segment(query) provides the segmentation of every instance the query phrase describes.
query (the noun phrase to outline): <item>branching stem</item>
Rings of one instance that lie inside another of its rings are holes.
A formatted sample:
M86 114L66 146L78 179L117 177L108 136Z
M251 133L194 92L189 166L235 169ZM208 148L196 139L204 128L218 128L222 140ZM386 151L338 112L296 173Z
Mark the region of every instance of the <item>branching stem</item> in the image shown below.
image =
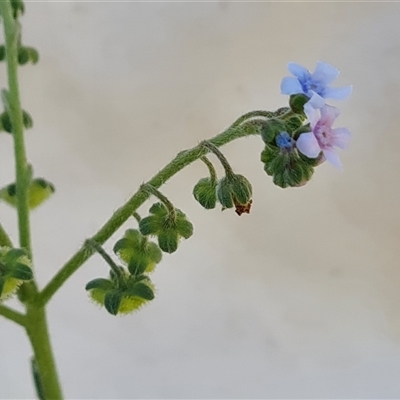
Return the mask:
M121 227L124 222L148 199L149 193L143 190L143 185L125 204L115 211L111 217L91 239L95 240L97 243L102 244L111 237L114 232ZM38 296L38 304L46 304L69 277L93 254L84 244L67 262L49 282ZM173 160L147 182L157 189L173 176L187 166L205 155L208 151L201 142L198 145L188 150L181 151ZM242 121L239 125L236 121L232 126L213 138L208 141L217 147L222 146L236 139L247 136L260 134L261 128L265 120L260 118L247 121ZM267 115L273 116L274 112Z
M23 314L6 306L0 304L0 315L22 326L26 326L26 316Z

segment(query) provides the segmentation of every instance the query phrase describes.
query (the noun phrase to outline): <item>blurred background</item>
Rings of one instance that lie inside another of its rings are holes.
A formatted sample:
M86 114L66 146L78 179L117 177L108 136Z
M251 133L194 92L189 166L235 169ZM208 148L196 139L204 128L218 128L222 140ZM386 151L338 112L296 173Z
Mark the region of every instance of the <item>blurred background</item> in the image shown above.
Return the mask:
M201 162L195 163L169 181L162 189L195 225L195 236L181 243L178 253L165 256L152 278L158 288L156 300L136 314L115 318L89 301L83 286L91 279L105 276L108 270L100 256L93 256L59 291L49 306L50 329L66 399L206 398L400 398L400 336L399 197L400 147L398 99L400 88L400 3L303 2L261 3L208 2L27 2L23 25L23 44L38 48L41 58L38 65L20 68L23 107L33 115L35 127L26 133L29 157L37 175L56 183L56 195L31 215L37 279L43 287L64 263L144 181L150 178L178 152L220 132L245 112L256 109L272 110L287 105L287 97L280 94L280 80L289 74L285 65L292 60L314 71L317 60L326 61L342 70L335 86L355 85L351 99L336 104L342 111L336 126L347 126L354 136L349 150L341 153L343 173L325 162L305 187L284 190L273 185L259 160L263 142L257 137L238 140L222 149L236 171L250 178L255 192L252 213L238 218L233 211L203 210L191 196L192 187L208 171ZM35 397L28 364L32 352L21 328L1 318L0 323L0 399L29 399ZM11 137L0 134L0 187L14 180ZM0 203L0 220L17 241L16 218L12 209ZM104 246L110 251L125 229L137 227L133 218ZM151 203L147 202L139 211L145 216ZM1 85L5 86L4 64Z

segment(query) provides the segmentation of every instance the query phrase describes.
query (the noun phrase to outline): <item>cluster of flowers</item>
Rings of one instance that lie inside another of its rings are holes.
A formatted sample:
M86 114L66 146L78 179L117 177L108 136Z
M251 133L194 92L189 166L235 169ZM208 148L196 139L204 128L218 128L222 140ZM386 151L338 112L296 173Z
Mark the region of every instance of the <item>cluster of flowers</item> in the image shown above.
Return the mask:
M295 63L289 63L288 68L294 77L284 77L281 84L281 93L288 95L305 95L309 100L304 106L304 113L308 119L310 131L301 133L295 142L286 132L281 132L276 138L276 144L279 148L287 150L289 147L296 146L297 150L307 157L312 159L321 157L321 161L325 159L338 168L341 168L341 163L338 155L335 150L335 146L344 149L348 146L351 134L347 128L333 128L332 125L340 113L338 109L325 103L325 99L331 99L340 100L344 99L350 95L352 91L352 86L337 88L332 88L328 86L339 76L339 71L335 68L327 63L319 61L314 72L310 73L307 69Z

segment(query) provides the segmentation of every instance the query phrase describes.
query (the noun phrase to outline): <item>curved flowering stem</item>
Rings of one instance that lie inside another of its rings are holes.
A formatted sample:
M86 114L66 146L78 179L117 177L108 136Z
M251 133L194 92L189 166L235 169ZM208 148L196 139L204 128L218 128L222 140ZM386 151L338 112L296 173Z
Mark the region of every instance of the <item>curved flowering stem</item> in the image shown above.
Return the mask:
M210 160L205 156L200 158L208 168L210 174L210 178L212 182L216 182L217 180L217 175L214 166Z
M140 215L140 214L135 211L135 212L132 213L132 215L139 224L141 220L142 219Z
M121 227L124 222L149 198L149 193L143 189L143 185L125 204L115 211L111 217L91 239L95 240L97 243L102 244L111 237L114 232ZM89 249L84 244L67 262L50 281L38 295L36 300L38 304L46 304L69 277L93 254L94 250ZM169 179L188 165L206 155L209 150L205 148L203 143L199 143L198 145L190 149L182 151L168 164L147 182L157 189ZM247 136L260 134L261 129L266 119L248 119L257 116L252 113L248 113L246 119L242 116L227 129L208 141L216 147L222 146L236 139ZM276 116L275 112L264 112L263 116L260 111L257 115L266 118ZM283 112L280 108L277 112L280 116ZM289 111L286 107L284 113Z
M141 189L153 195L159 199L166 207L168 210L169 215L172 220L175 221L176 217L176 212L175 208L169 199L153 186L151 184L147 183L148 184L142 184Z
M226 158L218 148L214 145L208 141L203 141L202 143L204 147L208 149L210 151L218 158L222 165L225 171L226 176L230 177L234 175L232 168Z
M249 112L243 115L236 120L231 126L231 128L234 127L241 125L244 122L249 120L253 118L257 118L261 117L269 119L269 118L278 117L282 118L285 114L292 115L291 109L287 107L283 107L278 109L274 112L263 110L257 110Z
M89 238L86 242L87 246L91 247L99 253L110 267L118 278L123 281L123 274L120 269L99 243Z

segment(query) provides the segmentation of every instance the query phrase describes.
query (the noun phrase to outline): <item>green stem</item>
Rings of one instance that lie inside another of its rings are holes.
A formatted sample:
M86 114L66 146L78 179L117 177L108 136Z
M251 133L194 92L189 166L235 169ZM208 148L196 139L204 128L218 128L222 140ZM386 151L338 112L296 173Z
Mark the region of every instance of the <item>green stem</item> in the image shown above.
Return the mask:
M18 75L18 45L20 30L19 22L13 18L12 7L9 0L2 0L0 3L0 10L3 21L5 40L8 83L9 89L8 93L3 91L3 97L7 97L5 105L10 116L13 134L16 176L17 200L17 206L20 246L26 249L32 260L28 198L31 170L27 160L25 148L22 111L19 92ZM37 294L37 288L35 282L31 281L22 285L20 290L24 298L30 299Z
M157 197L166 207L168 211L169 216L173 222L176 220L176 211L174 206L168 198L157 189L155 187L148 183L142 185L141 189Z
M26 316L23 314L6 306L2 305L0 305L0 315L22 326L26 326Z
M48 400L59 400L63 399L62 391L59 381L53 354L48 330L45 309L41 306L38 307L32 304L28 304L27 309L27 319L26 330L34 352L34 358L36 362L38 370L38 374L40 378L41 388L43 390L44 398Z
M234 122L231 126L232 127L241 125L242 123L251 119L256 118L262 117L267 119L275 117L281 117L285 115L291 115L293 114L290 108L286 107L282 107L273 112L262 110L257 110L249 112L243 115Z
M138 223L140 223L141 219L141 217L139 213L135 212L133 212L132 216L135 218Z
M10 116L13 136L16 174L17 205L20 246L26 249L32 259L28 197L28 193L31 176L31 169L27 161L23 128L23 120L18 81L18 45L20 37L20 24L13 16L10 0L0 0L0 10L4 27L8 82L8 92L2 92L5 99L5 106ZM13 317L17 323L23 322L32 346L45 398L55 400L63 398L58 378L48 332L45 309L43 305L37 305L34 301L38 292L35 280L22 285L19 294L26 299L27 315L23 318L17 313L3 307L1 312Z
M0 246L13 247L13 245L11 240L9 236L1 224L0 222Z
M17 47L20 27L18 21L13 19L12 12L12 8L9 0L2 0L0 3L0 9L3 20L4 27L8 81L9 90L7 106L11 121L13 134L16 174L17 202L19 232L20 246L24 248L31 254L30 223L29 218L28 195L29 181L28 177L29 173L29 169L26 155L23 128L23 118L19 92L18 75L18 49Z
M215 145L208 141L203 141L202 143L204 147L208 149L210 151L218 158L222 165L225 171L226 176L231 177L235 174L234 173L233 170L225 156L223 154Z
M149 193L144 191L142 186L125 204L115 211L111 217L92 238L98 243L102 244L111 237L111 236L149 197ZM49 282L38 296L38 301L41 305L47 303L68 278L93 254L93 251L89 251L84 244L67 262L53 278ZM154 187L158 188L173 176L187 166L205 155L207 150L202 143L201 143L191 149L182 151L168 164L151 179L147 182ZM259 134L264 121L260 120L252 120L237 126L233 125L229 128L208 141L218 147L222 146L238 138Z
M109 255L103 248L101 245L92 239L88 239L86 242L88 246L92 248L100 254L114 272L119 279L120 277L120 280L124 281L124 276L121 270L115 263Z
M206 165L209 171L211 182L214 184L217 180L217 174L213 164L212 163L206 156L204 156L200 158Z

